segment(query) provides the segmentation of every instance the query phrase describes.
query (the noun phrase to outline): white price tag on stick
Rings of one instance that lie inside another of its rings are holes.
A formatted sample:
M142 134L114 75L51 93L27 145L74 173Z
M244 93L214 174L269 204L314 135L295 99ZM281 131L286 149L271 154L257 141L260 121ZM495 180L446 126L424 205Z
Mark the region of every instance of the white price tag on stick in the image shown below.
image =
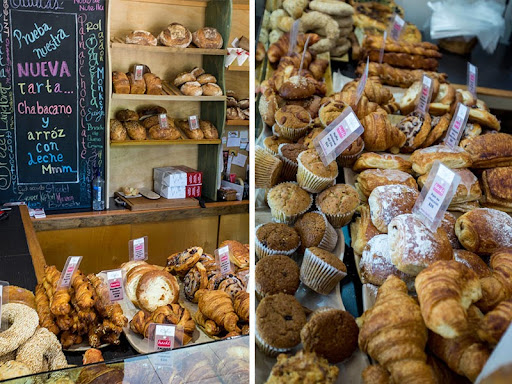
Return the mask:
M124 289L123 274L121 269L112 270L106 271L107 284L109 291L109 297L111 302L115 302L123 300L124 296Z
M391 22L389 29L389 36L394 40L399 40L400 37L402 33L403 29L405 25L405 21L397 14L395 14Z
M476 99L477 97L477 88L478 72L478 68L469 62L467 64L467 84L468 90Z
M436 232L455 193L460 182L460 176L441 163L440 161L436 160L429 174L426 182L422 189L421 193L414 206L412 212L420 217L424 223L431 231Z
M194 130L199 129L199 120L196 115L193 115L188 117L189 126L190 130Z
M160 114L159 117L159 122L160 128L164 129L168 129L169 126L168 125L167 115L165 114Z
M135 65L135 68L134 79L138 81L141 80L143 80L144 70L144 65Z
M382 64L384 54L385 50L385 46L387 37L388 36L388 32L386 29L383 34L383 41L382 46L380 50L379 57L379 63Z
M297 39L299 31L300 21L300 19L297 19L293 24L290 32L288 56L291 56L294 51L295 47L297 44Z
M432 94L432 87L433 83L431 78L423 74L422 83L422 87L420 93L418 104L416 106L415 111L420 113L423 117L428 110Z
M129 260L147 260L148 256L148 235L140 238L134 239L129 241Z
M459 102L457 106L456 111L451 121L448 131L444 140L444 144L453 149L458 145L461 137L463 133L466 126L469 114L469 108L463 104Z
M82 256L72 256L68 257L65 265L62 271L61 276L58 283L58 288L69 288L71 283L72 277L76 270L78 270L80 263L82 259Z
M358 86L356 92L356 96L355 105L357 106L364 92L365 86L367 82L368 77L369 57L368 55L366 64L365 69L359 81Z
M8 303L8 293L6 288L4 292L4 288L8 287L9 283L5 281L0 281L0 330L5 330L8 328L9 324L5 323L6 324L2 324L2 305Z
M351 107L347 107L344 111L315 138L313 142L315 148L321 158L324 165L327 166L333 161L352 143L363 133L364 129Z
M163 324L151 323L148 327L148 335L149 333L148 343L150 348L156 351L161 350L170 350L181 347L183 344L183 340L184 328L180 324L180 326L172 324Z
M230 260L230 250L228 245L225 246L215 250L215 255L216 261L219 271L222 275L226 275L227 274L232 273L233 269Z

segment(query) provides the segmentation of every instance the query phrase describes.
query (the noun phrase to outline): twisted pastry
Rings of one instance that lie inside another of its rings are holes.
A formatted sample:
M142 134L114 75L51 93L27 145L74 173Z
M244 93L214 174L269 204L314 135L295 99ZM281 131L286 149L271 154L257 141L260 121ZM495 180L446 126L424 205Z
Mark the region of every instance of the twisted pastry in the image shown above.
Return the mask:
M193 247L181 252L175 253L167 258L167 264L166 269L169 273L183 277L187 274L190 269L198 262L204 250L200 247Z
M435 72L419 70L420 69L413 70L397 68L385 63L380 64L375 62L369 62L368 69L368 76L378 76L383 84L401 87L402 88L409 88L414 82L422 80L423 74L427 75L432 79L436 79L441 83L446 83L448 74ZM355 72L360 75L364 72L365 63L361 62Z
M417 42L417 43L402 41L398 42L388 37L385 44L385 52L391 52L406 53L410 54L436 58L441 58L442 54L438 50L437 45L427 42ZM366 48L380 51L383 45L383 35L367 35L363 43L363 47Z
M73 333L69 331L64 331L60 336L60 342L62 346L63 349L67 349L73 346L74 345L79 344L83 341L82 336L79 335L75 333Z
M94 305L99 314L104 318L110 319L116 325L120 327L124 327L128 322L127 318L124 315L121 306L117 303L112 303L110 300L108 290L106 286L99 277L93 274L89 274L87 278L88 278L92 285L94 289L96 296L96 300Z
M142 335L144 335L144 329L146 324L151 317L151 313L145 310L141 309L135 314L129 324L130 324L130 329L135 333Z
M245 284L239 276L235 274L231 274L223 275L221 273L217 273L209 278L208 284L206 289L211 290L218 290L223 291L229 294L231 298L234 298L235 294L246 289Z
M236 293L233 299L233 304L235 312L239 317L241 321L249 322L250 302L250 296L248 292L244 291L241 291Z
M58 284L61 274L56 268L55 266L45 266L45 277L49 285L51 285L53 289L53 295L50 299L50 309L52 313L56 316L63 315L67 315L71 310L70 301L71 297L68 288L59 288Z
M81 271L77 270L73 275L71 284L74 290L76 302L79 308L83 310L93 307L94 303L94 290L92 286L85 276Z
M234 311L233 303L229 294L223 291L215 290L217 291L202 290L198 292L199 300L198 304L199 306L199 310L206 316L225 328L229 332L240 331L237 325L239 318Z
M60 332L59 327L55 324L54 317L50 310L48 297L47 296L43 285L39 283L36 287L35 292L36 310L38 314L39 318L39 325L46 328L56 335Z
M29 307L23 304L13 303L9 303L2 306L2 324L10 324L10 327L6 330L0 333L0 357L16 350L30 338L34 333L39 324L39 319L36 311Z
M205 289L208 284L208 274L206 269L201 262L197 262L195 266L188 272L183 281L184 292L186 299L193 302L197 302L197 298L195 296L196 292L200 289Z
M53 370L62 369L68 367L66 359L62 351L62 348L60 343L56 336L45 328L39 328L27 342L18 349L16 360L27 365L34 373L40 372L44 370L44 362L48 361L48 370Z

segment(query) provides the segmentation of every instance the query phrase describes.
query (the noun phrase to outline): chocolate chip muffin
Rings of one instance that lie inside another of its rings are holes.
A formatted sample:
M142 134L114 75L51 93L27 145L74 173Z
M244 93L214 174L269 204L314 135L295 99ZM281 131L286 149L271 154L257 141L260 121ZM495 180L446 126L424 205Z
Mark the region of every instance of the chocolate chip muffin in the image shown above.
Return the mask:
M277 185L270 190L267 196L267 201L271 210L272 216L274 221L289 224L293 224L297 218L304 214L311 207L313 199L312 195L300 187L294 182L285 182Z
M259 261L256 266L255 271L255 287L256 295L259 300L269 295L280 293L294 295L297 290L300 283L300 270L296 262L289 257L284 255L271 255Z
M270 152L274 155L278 155L278 149L281 143L282 144L287 143L291 143L292 141L283 137L280 137L276 135L271 135L273 136L269 136L264 139L263 144L264 148Z
M267 355L272 356L287 352L300 343L300 333L302 328L306 322L306 316L301 304L293 296L280 293L279 294L267 296L261 301L256 310L256 333L255 331L256 344L261 351Z
M343 262L335 255L327 251L317 247L313 247L306 249L301 267L300 277L302 282L307 286L316 292L322 294L329 294L336 286L347 274L347 269Z
M336 228L340 228L346 225L350 222L357 207L359 206L360 202L359 196L356 190L352 186L345 184L337 184L326 189L316 196L315 202L318 209L325 214L330 223Z
M307 130L312 123L312 119L310 113L304 108L298 105L286 105L276 111L275 117L276 123L280 129L280 136L295 141L306 134Z
M278 153L280 158L283 162L282 176L287 180L296 180L296 177L298 166L297 158L299 154L307 149L307 147L301 144L296 143L292 144L284 143L286 144L280 144L278 148Z
M338 174L338 168L337 163L333 161L327 166L324 165L318 153L315 149L309 149L300 153L298 157L298 164L297 181L299 185L307 191L313 193L318 193L335 183L334 182Z
M326 359L318 356L314 353L309 353L304 351L300 351L294 356L289 356L283 353L277 357L277 361L272 370L266 384L287 384L310 383L333 384L335 383L339 373L338 367L330 365Z
M352 168L352 167L361 154L364 148L364 141L360 135L356 140L349 145L336 159L337 163L339 167L345 167Z
M303 254L306 248L315 247L319 247L330 251L334 250L337 243L338 237L336 232L329 223L325 216L319 212L309 212L299 218L295 224L295 228L300 236L301 242L299 249L299 253Z
M302 144L308 148L306 149L313 149L314 147L313 141L322 131L323 133L324 128L315 127L305 136L298 140L298 143Z
M297 250L300 244L300 237L295 229L285 224L279 223L269 223L258 226L256 229L255 251L258 258L261 259L270 255L280 254L290 256Z
M347 106L346 104L340 101L330 101L322 106L319 111L319 117L320 121L325 128L330 124L344 111Z

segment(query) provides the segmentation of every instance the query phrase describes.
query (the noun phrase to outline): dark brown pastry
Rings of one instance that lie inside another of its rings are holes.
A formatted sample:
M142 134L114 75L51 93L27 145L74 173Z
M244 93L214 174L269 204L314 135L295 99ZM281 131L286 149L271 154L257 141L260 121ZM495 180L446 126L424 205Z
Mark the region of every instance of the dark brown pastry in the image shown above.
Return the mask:
M135 111L127 109L123 110L121 110L116 113L116 119L122 122L131 121L136 121L140 120L138 115Z
M123 94L129 94L130 92L130 84L128 79L125 73L116 71L115 70L112 74L113 91L114 93Z
M166 114L167 110L163 107L155 105L149 105L147 106L139 107L138 110L139 117L157 115L162 114Z

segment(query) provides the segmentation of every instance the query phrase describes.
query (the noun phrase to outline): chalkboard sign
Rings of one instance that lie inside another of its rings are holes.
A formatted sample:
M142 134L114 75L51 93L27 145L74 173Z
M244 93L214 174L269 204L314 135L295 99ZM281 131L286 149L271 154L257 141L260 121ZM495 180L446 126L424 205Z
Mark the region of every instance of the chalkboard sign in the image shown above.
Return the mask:
M10 201L25 201L30 207L41 207L49 210L83 208L91 208L91 183L97 168L104 174L105 117L104 92L105 58L105 0L3 0L0 24L0 203Z

